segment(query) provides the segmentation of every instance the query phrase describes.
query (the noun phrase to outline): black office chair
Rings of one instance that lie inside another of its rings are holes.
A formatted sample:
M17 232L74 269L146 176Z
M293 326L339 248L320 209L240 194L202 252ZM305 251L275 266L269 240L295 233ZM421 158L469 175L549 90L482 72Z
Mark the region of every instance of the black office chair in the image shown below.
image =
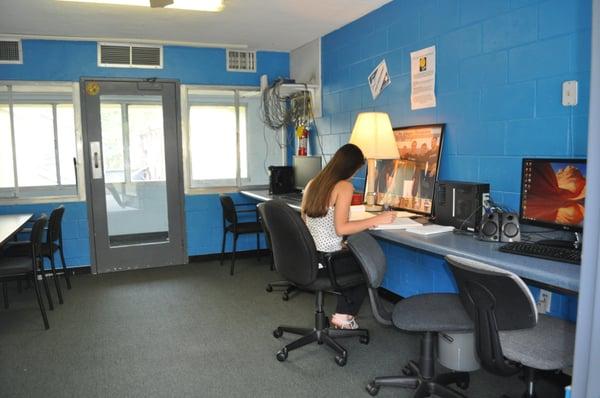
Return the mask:
M256 234L256 238L257 246L256 250L258 259L260 259L260 234L263 230L258 218L258 214L256 208L256 204L252 203L243 203L235 204L230 196L222 194L219 197L222 207L223 229L222 247L220 260L220 264L223 264L225 253L225 246L227 233L232 233L233 237L233 244L231 262L230 275L234 275L234 269L236 256L237 240L239 235L248 234ZM250 222L238 222L238 213L256 213L256 221ZM249 207L250 206L253 208L239 210L235 207Z
M68 290L71 286L69 271L66 266L63 249L62 226L62 220L65 210L62 205L53 210L48 221L48 226L45 241L42 242L40 254L42 257L50 259L51 269L60 305L63 304L63 297L58 276L57 275L55 263L55 255L58 251L61 261L63 273ZM4 251L5 256L31 256L31 243L27 241L8 242ZM52 310L54 305L49 304Z
M419 364L410 360L403 370L404 376L375 377L366 387L367 392L374 397L381 387L395 387L416 389L415 398L427 397L434 394L443 398L464 398L464 395L448 387L449 384L455 384L464 389L468 388L470 379L467 372L458 372L435 374L435 345L438 332L450 332L473 331L473 324L462 305L458 295L445 293L423 294L403 299L394 306L392 314L386 309L379 297L377 291L383 280L387 268L385 255L376 240L367 231L348 237L348 246L360 263L366 278L372 311L376 320L385 325L392 325L404 331L422 333Z
M38 273L42 266L42 258L40 254L42 233L47 221L46 216L41 216L35 222L32 227L29 243L31 247L29 251L30 255L23 257L4 257L0 258L0 281L4 282L27 279L32 282L44 324L45 330L49 329L49 324L40 292L38 277ZM47 285L46 290L48 294ZM7 297L5 299L7 303Z
M475 326L477 352L482 365L487 370L498 375L509 376L522 371L527 385L523 398L533 398L537 396L535 392L535 369L544 370L559 370L572 366L575 334L575 325L569 322L537 313L536 303L526 284L514 273L477 261L449 255L446 259L450 266L458 285L461 300Z
M333 339L340 337L359 337L362 344L369 344L369 335L367 329L359 329L351 330L330 328L328 319L323 310L324 298L324 291L332 289L338 290L365 283L362 275L358 273L352 273L336 276L335 269L336 262L347 258L353 255L347 250L330 253L318 253L313 238L298 213L281 200L274 200L259 204L259 212L270 234L273 254L278 272L285 278L302 289L316 292L315 317L315 328L306 328L287 326L279 326L272 334L277 338L281 337L284 332L303 336L285 346L275 356L280 361L285 361L290 351L314 342L320 344L324 343L337 353L335 360L339 366L344 366L347 361L347 351ZM324 265L324 269L319 270L320 263Z

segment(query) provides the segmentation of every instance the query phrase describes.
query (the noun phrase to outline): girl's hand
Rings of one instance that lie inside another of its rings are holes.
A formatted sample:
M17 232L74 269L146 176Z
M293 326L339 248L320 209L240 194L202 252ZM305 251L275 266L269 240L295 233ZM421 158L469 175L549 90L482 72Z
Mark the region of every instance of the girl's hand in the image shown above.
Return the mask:
M374 226L375 225L390 224L394 222L396 218L396 212L392 211L386 211L372 218Z

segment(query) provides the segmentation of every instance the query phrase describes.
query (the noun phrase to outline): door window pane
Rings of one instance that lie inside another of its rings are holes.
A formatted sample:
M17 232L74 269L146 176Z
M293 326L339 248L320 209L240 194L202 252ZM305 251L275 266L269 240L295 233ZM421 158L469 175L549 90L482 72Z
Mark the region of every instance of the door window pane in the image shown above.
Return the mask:
M128 110L129 132L129 146L131 166L131 181L166 181L163 128L163 110L161 105L129 105Z
M0 104L0 188L14 188L14 178L12 158L12 144L10 124L10 117L8 105Z
M60 104L56 106L57 126L59 161L61 185L75 185L75 171L73 159L76 158L75 120L74 113L74 109L72 104Z
M17 174L19 186L28 187L58 185L56 170L53 114L52 105L20 104L15 104L13 108L17 165Z
M124 155L123 132L122 107L121 104L105 103L101 103L100 107L101 117L102 139L103 161L105 182L109 183L125 182L125 164Z

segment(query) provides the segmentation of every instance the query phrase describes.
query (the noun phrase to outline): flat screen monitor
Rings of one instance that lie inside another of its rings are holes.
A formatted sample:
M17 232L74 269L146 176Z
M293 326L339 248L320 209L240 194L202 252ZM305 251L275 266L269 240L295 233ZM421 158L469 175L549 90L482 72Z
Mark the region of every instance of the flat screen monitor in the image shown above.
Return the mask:
M388 205L395 209L408 211L431 216L435 183L438 177L439 164L442 148L444 123L434 125L428 125L394 128L393 131L400 159L392 160L375 160L375 170L368 169L365 192L376 192L376 205ZM374 172L374 176L369 174Z
M322 169L321 156L294 156L293 161L295 187L300 190L303 190L310 180L312 180Z
M581 232L583 228L585 205L586 183L586 159L538 159L529 158L523 159L522 168L520 215L520 223Z

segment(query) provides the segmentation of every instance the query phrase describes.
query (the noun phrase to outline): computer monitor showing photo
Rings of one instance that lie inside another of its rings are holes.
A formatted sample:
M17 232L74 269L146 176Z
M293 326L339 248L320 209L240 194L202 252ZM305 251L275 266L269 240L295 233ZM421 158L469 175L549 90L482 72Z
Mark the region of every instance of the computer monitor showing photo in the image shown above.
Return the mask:
M321 156L294 156L293 161L294 174L295 186L297 190L303 190L310 180L311 180L321 171L322 167Z
M406 210L431 216L435 183L437 179L443 139L443 132L444 124L393 128L400 160L376 160L375 178L366 177L368 181L375 186L367 186L365 192L377 192L376 201L378 205L388 205L395 209Z
M565 230L582 231L585 211L586 179L586 159L523 159L522 168L520 215L521 223L526 224L550 227Z

